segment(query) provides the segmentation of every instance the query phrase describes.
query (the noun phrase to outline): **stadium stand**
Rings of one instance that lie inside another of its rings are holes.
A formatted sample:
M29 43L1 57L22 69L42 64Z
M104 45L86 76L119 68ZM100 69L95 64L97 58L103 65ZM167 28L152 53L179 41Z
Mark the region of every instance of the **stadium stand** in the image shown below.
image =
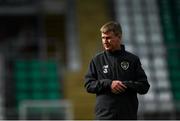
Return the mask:
M180 110L180 102L179 104L180 98L180 89L179 87L180 83L179 79L180 81L180 45L179 41L180 37L179 35L180 25L180 12L179 14L180 8L179 9L180 3L180 1L178 0L162 0L164 1L158 0L158 3L160 11L161 20L163 31L164 38L164 42L167 48L167 56L168 66L172 88L174 102L176 110L176 115L179 120L180 116L179 118Z
M33 101L42 101L41 103L45 102L43 101L59 100L64 98L62 87L63 89L62 79L60 82L60 74L58 68L60 66L56 65L59 64L53 60L49 60L45 61L41 60L33 60L27 59L29 60L15 60L13 66L14 64L14 73L13 78L15 82L15 94L16 100L15 98L17 105L16 103L17 109L20 108L21 108L23 100L24 101L28 101L26 100ZM41 108L37 108L39 107L35 108L31 112L31 117L30 115L28 119L39 119L44 118L40 116L42 115L37 116L39 115L35 113L36 110L41 110ZM58 114L57 112L56 112L57 114L55 115L58 120ZM64 119L61 117L59 117L59 119ZM48 107L51 108L51 106ZM33 115L32 115L33 113L35 114Z
M174 99L177 100L179 99L179 93L178 89L179 81L179 70L176 68L179 68L179 56L178 58L179 51L176 45L178 45L177 40L178 40L175 35L177 31L178 26L172 26L172 24L178 23L178 19L172 22L171 17L178 16L173 14L180 14L176 12L178 8L178 0L162 0L164 1L158 0L138 0L134 1L128 0L114 0L116 20L122 24L124 32L124 42L127 46L127 49L135 53L140 56L141 60L150 82L151 86L149 93L143 97L139 96L140 102L140 107L139 112L140 118L145 119L173 119L177 118L175 112L175 108L178 105L174 105ZM170 11L169 7L173 8L174 12ZM174 66L174 69L169 69L169 66Z
M0 40L1 66L1 85L3 84L1 97L0 100L2 102L0 106L0 119L21 119L21 115L19 109L22 109L27 112L26 117L23 117L23 119L35 119L33 118L42 119L66 119L68 118L59 114L63 111L58 111L53 105L51 101L56 101L56 105L58 108L58 110L62 110L66 113L64 108L61 103L60 103L64 98L63 85L62 66L60 64L65 62L64 58L65 54L64 55L65 30L65 26L64 22L65 16L65 2L62 0L43 0L39 1L33 0L26 0L24 1L20 0L12 1L4 0L0 2L0 34L1 42ZM34 108L33 111L38 110L41 108L52 108L44 113L47 115L35 114L31 115L32 111L26 111L30 108ZM29 107L30 103L35 103L32 101L40 101L48 105L43 107ZM26 108L21 108L24 104ZM69 108L68 105L64 107ZM55 110L57 111L50 111Z
M52 60L43 61L37 60L16 60L14 64L14 77L16 85L16 99L18 104L23 100L44 100L42 99L47 100L59 99L63 98L62 90L61 90L63 86L59 80L58 66L57 63Z

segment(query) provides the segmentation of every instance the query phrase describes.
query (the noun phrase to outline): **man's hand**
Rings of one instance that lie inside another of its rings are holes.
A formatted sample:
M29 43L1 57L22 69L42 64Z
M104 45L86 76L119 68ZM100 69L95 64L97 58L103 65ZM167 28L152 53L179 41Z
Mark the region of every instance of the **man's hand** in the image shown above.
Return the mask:
M117 80L113 80L111 85L111 89L113 93L118 94L116 93L124 92L127 87L121 82L123 81Z

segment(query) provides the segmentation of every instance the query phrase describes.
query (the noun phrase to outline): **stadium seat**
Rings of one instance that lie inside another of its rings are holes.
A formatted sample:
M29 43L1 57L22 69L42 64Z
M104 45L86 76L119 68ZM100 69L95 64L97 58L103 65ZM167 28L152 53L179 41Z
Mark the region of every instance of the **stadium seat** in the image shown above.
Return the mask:
M16 60L14 63L14 76L16 83L16 93L17 103L19 104L21 101L26 100L48 100L59 99L63 98L62 87L61 81L58 72L58 67L55 61L49 60L44 61L36 60Z

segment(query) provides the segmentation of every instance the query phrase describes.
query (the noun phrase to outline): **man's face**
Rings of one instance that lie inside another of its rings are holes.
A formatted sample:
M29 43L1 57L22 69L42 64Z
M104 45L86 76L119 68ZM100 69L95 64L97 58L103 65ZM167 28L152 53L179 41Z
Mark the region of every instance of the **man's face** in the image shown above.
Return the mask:
M116 36L113 32L109 31L111 32L101 33L102 41L103 46L105 50L109 51L113 51L119 49L120 49L121 40L120 36Z

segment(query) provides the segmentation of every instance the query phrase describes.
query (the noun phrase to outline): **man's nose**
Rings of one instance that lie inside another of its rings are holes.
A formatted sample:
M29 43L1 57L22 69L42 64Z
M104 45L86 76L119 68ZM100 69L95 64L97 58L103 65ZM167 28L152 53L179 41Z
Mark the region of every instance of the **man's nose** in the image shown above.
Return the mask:
M106 39L104 39L103 43L108 43L108 40Z
M109 39L105 37L104 40L105 42L109 42Z

